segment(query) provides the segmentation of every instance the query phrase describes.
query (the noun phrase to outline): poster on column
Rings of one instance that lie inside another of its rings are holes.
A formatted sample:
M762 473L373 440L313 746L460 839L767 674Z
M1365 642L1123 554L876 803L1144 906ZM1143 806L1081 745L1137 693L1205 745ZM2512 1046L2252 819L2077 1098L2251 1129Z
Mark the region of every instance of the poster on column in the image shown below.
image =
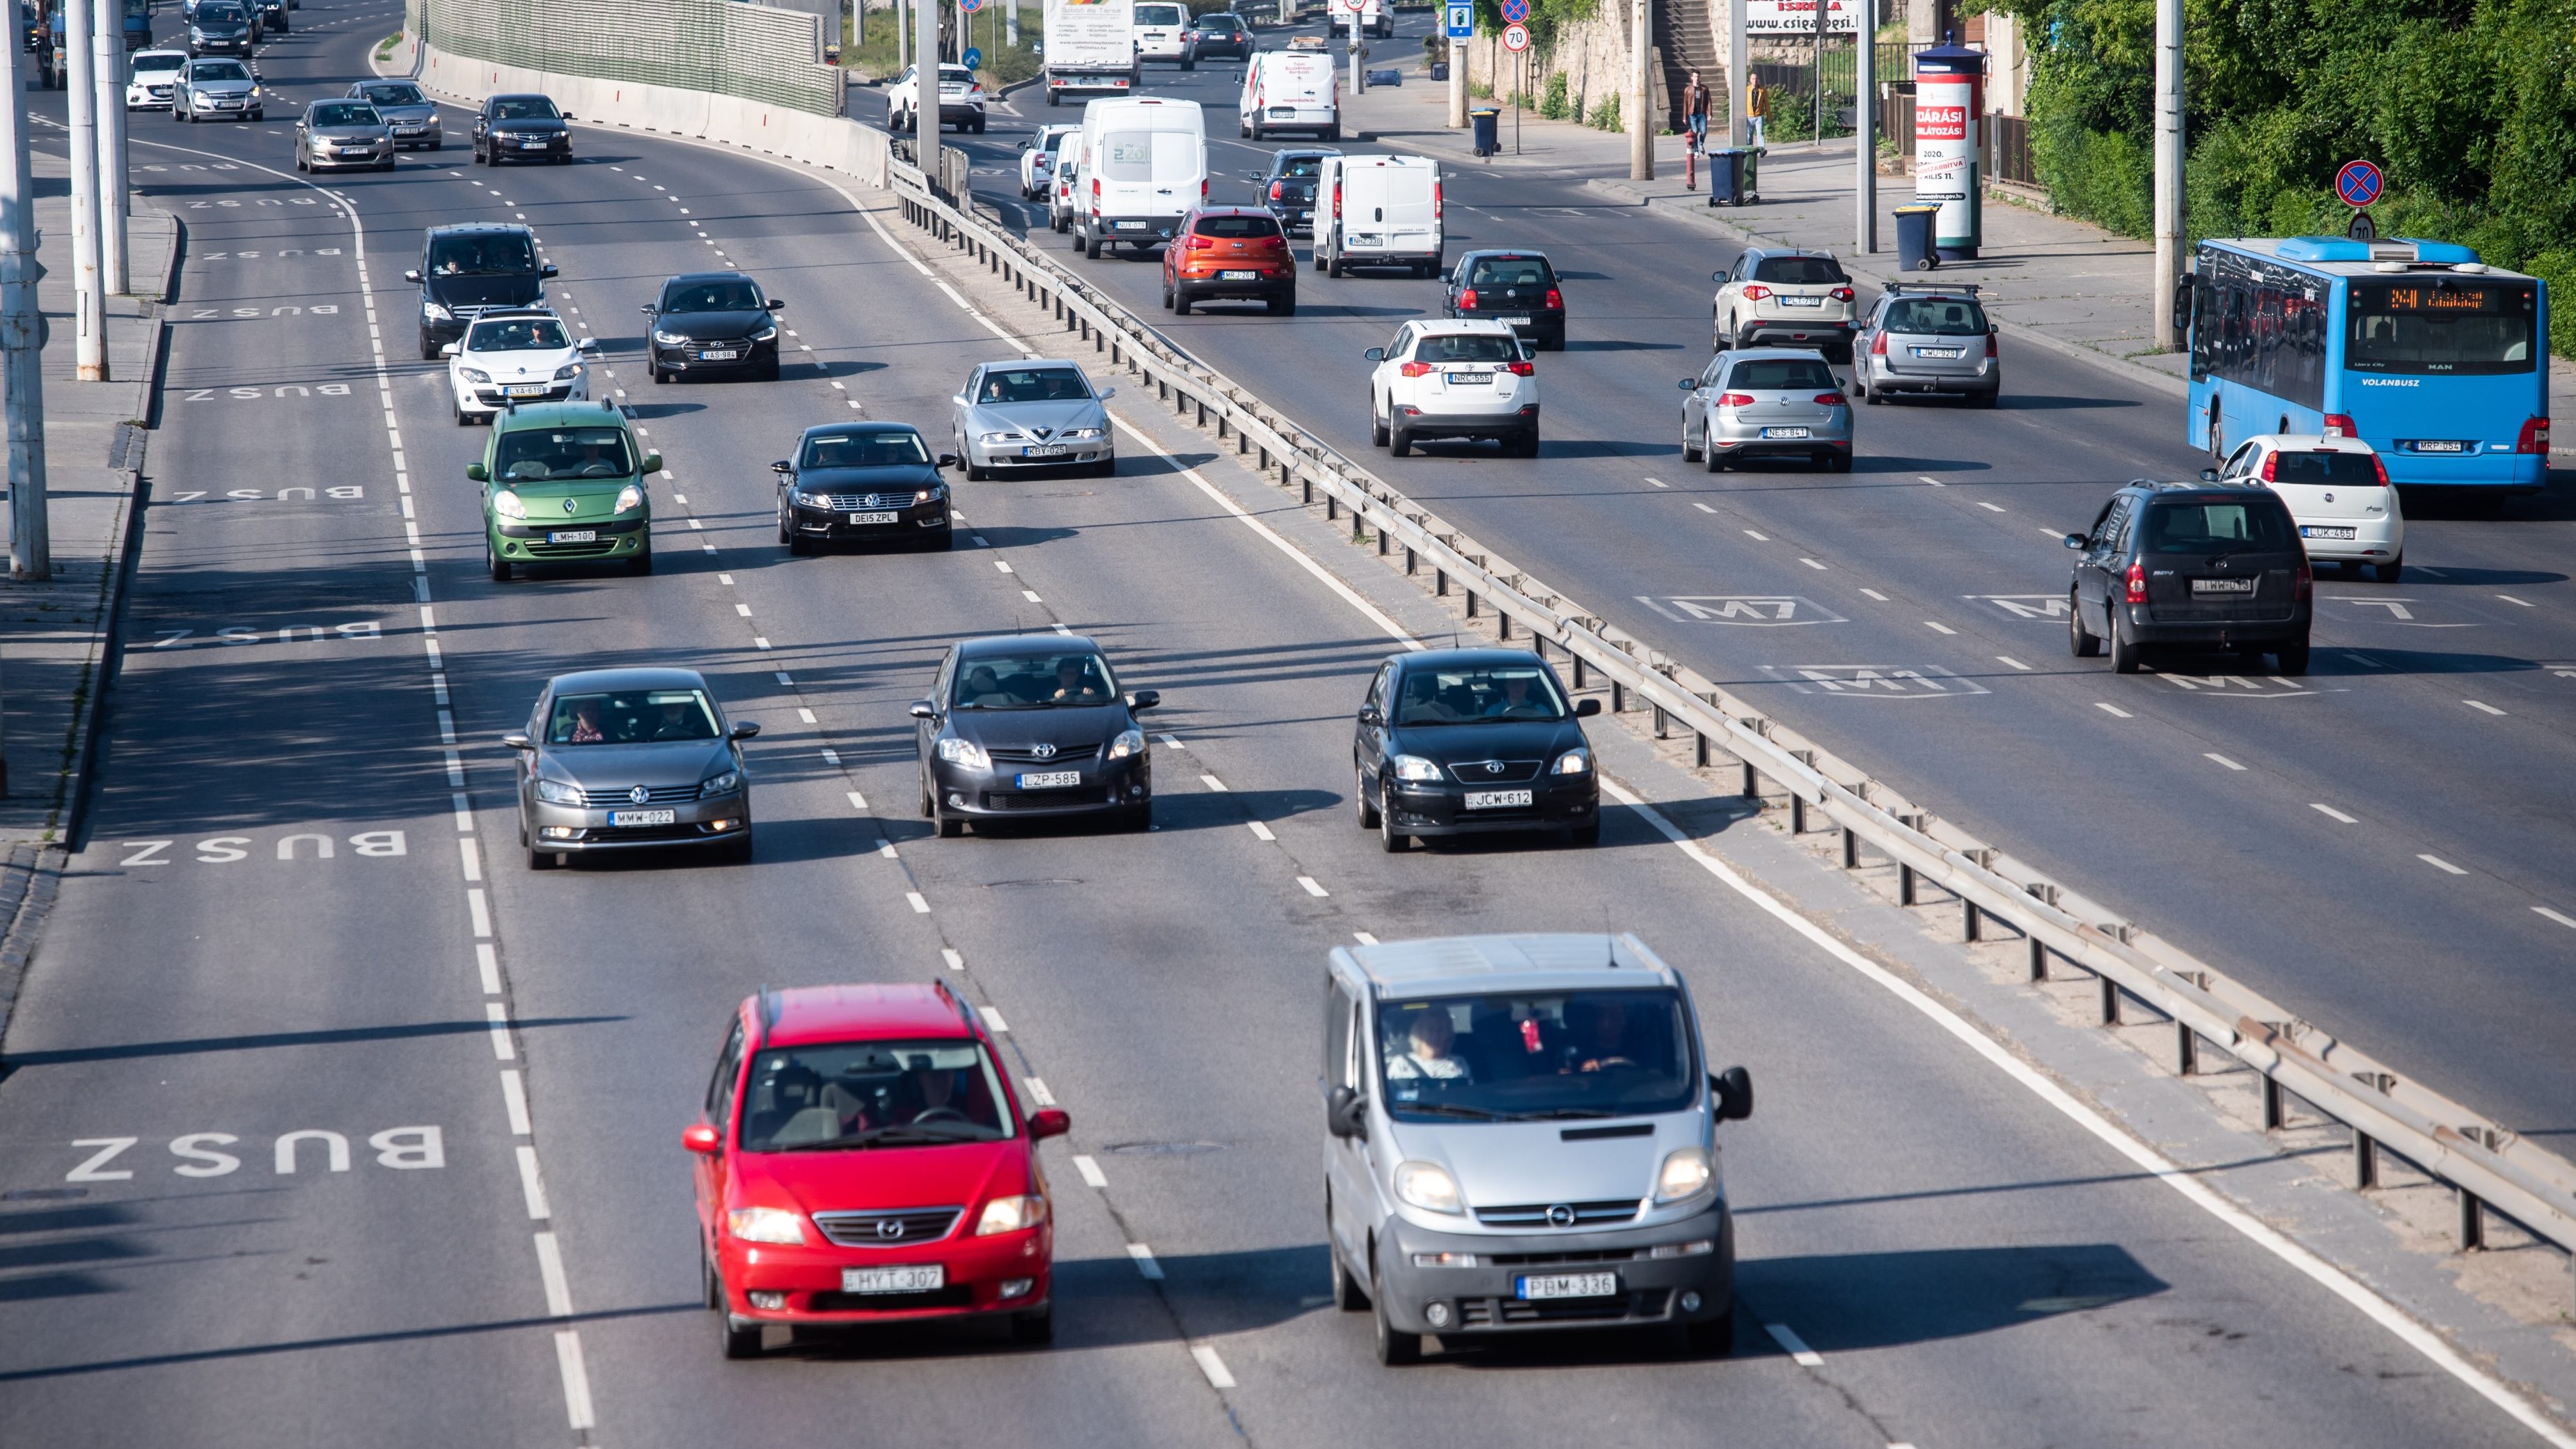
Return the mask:
M1916 79L1916 202L1940 207L1935 222L1935 244L1943 257L1974 257L1981 240L1978 173L1981 76L1974 73L1938 74L1919 69Z
M1861 7L1857 0L1746 0L1746 34L1757 37L1815 35L1819 8L1825 12L1827 34L1856 35Z

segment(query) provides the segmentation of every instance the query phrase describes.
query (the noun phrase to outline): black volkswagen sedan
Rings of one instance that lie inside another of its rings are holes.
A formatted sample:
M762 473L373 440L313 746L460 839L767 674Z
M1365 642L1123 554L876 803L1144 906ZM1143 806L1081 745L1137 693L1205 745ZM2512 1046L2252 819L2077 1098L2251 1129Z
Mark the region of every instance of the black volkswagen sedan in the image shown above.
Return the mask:
M818 425L803 432L795 459L776 461L778 538L793 554L803 554L814 544L831 541L918 541L934 549L948 549L952 540L950 498L942 470L960 465L956 455L932 455L918 430L900 422Z
M969 639L950 648L940 665L928 697L913 702L920 773L920 809L943 837L956 837L970 820L1106 815L1138 831L1150 828L1152 797L1148 741L1135 716L1161 703L1156 690L1121 692L1108 661L1094 642L1080 635L1032 634Z
M1387 852L1404 851L1412 838L1499 831L1561 829L1577 845L1597 844L1600 832L1598 775L1579 719L1599 713L1598 700L1570 701L1550 667L1532 652L1497 649L1466 649L1399 654L1382 663L1358 712L1355 742L1357 820L1362 829L1376 829Z
M471 140L473 161L498 167L505 162L546 161L561 164L572 161L572 139L566 122L571 119L543 94L505 94L489 97L476 117Z
M777 380L780 366L779 328L774 315L786 305L783 300L765 297L755 280L740 272L705 272L674 276L664 282L658 301L642 308L649 326L648 369L657 385L683 373L743 371L768 380Z
M1448 317L1501 321L1512 327L1517 335L1543 349L1563 351L1566 334L1566 310L1559 279L1546 255L1531 251L1477 250L1462 255L1448 279L1444 311Z
M524 731L505 734L501 741L518 754L519 834L530 869L549 869L575 854L691 846L717 846L737 861L751 859L753 845L748 774L739 743L758 735L755 722L727 720L702 675L683 668L589 670L554 677L540 694Z

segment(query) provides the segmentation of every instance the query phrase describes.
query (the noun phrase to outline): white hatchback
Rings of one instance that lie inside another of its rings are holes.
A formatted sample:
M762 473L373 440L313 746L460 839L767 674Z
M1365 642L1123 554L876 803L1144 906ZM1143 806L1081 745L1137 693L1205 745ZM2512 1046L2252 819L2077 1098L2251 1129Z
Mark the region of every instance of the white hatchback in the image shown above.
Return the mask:
M165 49L147 49L135 53L131 58L129 78L126 85L125 105L128 110L149 109L171 110L179 73L185 69L189 56L185 50Z
M1509 453L1536 458L1540 440L1540 391L1530 353L1508 324L1497 321L1434 320L1404 322L1388 346L1370 349L1363 355L1377 364L1370 383L1372 441L1404 458L1416 442L1434 438L1493 439Z
M530 309L486 311L473 321L461 340L444 345L457 425L486 422L512 406L532 401L587 401L589 360L598 347L594 338L574 339L563 321L548 309Z
M2264 484L2282 497L2311 561L2340 563L2348 569L2367 563L2378 582L2397 583L2403 569L2404 525L2399 497L2374 449L2361 439L2335 436L2271 434L2244 439L2221 469L2204 470L2204 480Z
M1020 192L1024 200L1034 201L1046 197L1052 189L1056 144L1062 136L1079 133L1079 125L1043 125L1032 139L1023 143L1019 160Z

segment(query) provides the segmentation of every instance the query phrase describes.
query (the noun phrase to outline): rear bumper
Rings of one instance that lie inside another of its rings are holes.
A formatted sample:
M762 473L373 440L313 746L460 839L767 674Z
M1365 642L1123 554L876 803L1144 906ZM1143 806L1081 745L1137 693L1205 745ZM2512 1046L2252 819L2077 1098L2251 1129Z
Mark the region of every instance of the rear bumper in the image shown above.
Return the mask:
M1945 372L1902 370L1892 367L1886 358L1867 356L1862 377L1867 390L1883 394L1910 393L1973 396L1999 391L2001 370L1996 359L1981 359L1974 371ZM1973 346L1976 339L1966 339Z
M1707 446L1725 456L1801 456L1828 450L1849 452L1852 445L1852 429L1847 409L1837 409L1843 416L1829 421L1806 421L1762 423L1738 421L1723 417L1713 418L1709 424ZM1764 437L1766 428L1805 427L1806 437L1782 438Z
M1856 322L1849 320L1786 318L1759 318L1743 325L1755 346L1827 347L1848 348L1856 332Z
M2150 645L2179 644L2227 645L2285 643L2306 639L2310 634L2312 607L2305 604L2296 606L2288 617L2265 620L2199 621L2156 620L2147 606L2118 603L2124 635L2138 643Z
M2294 522L2301 530L2304 549L2312 560L2383 562L2396 557L2404 551L2403 521L2390 518L2366 519L2306 517L2293 514ZM2319 528L2350 528L2355 535L2350 540L2312 537L2309 530Z
M1454 310L1449 315L1465 320L1497 321L1507 317L1529 317L1528 322L1515 322L1511 324L1516 335L1523 338L1540 338L1561 341L1566 334L1566 316L1562 310L1551 312L1544 309L1506 312L1500 310L1480 308L1472 311Z
M1139 245L1153 245L1167 242L1172 238L1180 220L1179 215L1157 216L1122 216L1094 213L1081 220L1086 233L1093 241Z
M1540 422L1539 404L1476 413L1438 413L1397 406L1391 423L1414 440L1449 438L1512 439L1537 430Z
M1378 1296L1392 1326L1405 1333L1509 1333L1713 1320L1731 1310L1735 1257L1730 1213L1722 1200L1706 1212L1673 1224L1599 1232L1502 1235L1433 1232L1399 1218L1385 1224L1380 1240ZM1606 1269L1617 1273L1619 1293L1608 1297L1532 1303L1518 1297L1520 1277ZM1634 1252L1635 1257L1487 1267L1492 1255L1562 1258ZM1477 1268L1416 1267L1415 1254L1475 1254ZM1712 1251L1685 1257L1646 1257L1654 1246L1710 1241ZM1451 1324L1435 1330L1424 1312L1434 1301L1448 1305ZM1698 1295L1695 1308L1682 1307L1685 1293Z
M1293 270L1278 267L1269 275L1250 280L1227 280L1212 276L1178 278L1175 285L1175 293L1194 302L1212 300L1266 300L1295 297L1296 279Z

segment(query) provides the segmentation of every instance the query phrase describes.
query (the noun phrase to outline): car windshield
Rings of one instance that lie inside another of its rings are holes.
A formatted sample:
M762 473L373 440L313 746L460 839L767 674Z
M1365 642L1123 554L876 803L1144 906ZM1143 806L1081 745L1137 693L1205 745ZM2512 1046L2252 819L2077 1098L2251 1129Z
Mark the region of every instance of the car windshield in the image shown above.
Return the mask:
M1003 404L1079 400L1091 398L1092 394L1080 371L1069 368L1005 368L987 370L975 399L979 404Z
M2254 499L2215 501L2157 501L2149 504L2143 521L2144 552L2152 554L2223 554L2249 551L2290 552L2297 549L2286 510L2266 494Z
M1986 332L1987 322L1980 306L1972 301L1943 298L1900 298L1890 302L1883 316L1881 328L1891 333L1949 336L1981 336Z
M190 79L195 82L220 81L249 81L251 77L246 67L238 61L202 61L195 64L190 71Z
M1749 280L1784 285L1826 285L1846 283L1850 280L1837 261L1829 257L1791 256L1770 256L1759 259Z
M2289 484L2319 484L2374 487L2382 480L2370 454L2340 451L2283 451L2273 454L2274 467L2270 481Z
M500 121L539 119L558 119L560 114L553 102L545 97L497 98L493 104L493 120Z
M360 93L365 99L379 106L397 105L404 106L417 106L430 104L418 86L408 83L380 83L360 86Z
M519 232L496 232L491 234L442 237L430 243L429 270L437 275L503 275L532 274L538 270L531 237Z
M1726 385L1727 389L1751 392L1832 389L1839 385L1828 367L1821 359L1783 358L1741 361L1732 366Z
M1397 1121L1610 1117L1674 1111L1690 1106L1704 1094L1679 994L1671 990L1628 990L1452 996L1382 1002L1378 1014L1378 1047L1388 1113Z
M372 106L362 102L315 103L308 116L308 125L316 127L381 125L381 118Z
M633 470L623 428L615 426L553 428L533 427L506 432L497 442L497 480L508 482L621 478Z
M960 662L951 701L956 709L1024 709L1058 707L1095 707L1111 703L1120 698L1106 660L1097 654L1037 652L1027 654L979 655Z
M566 746L712 740L719 736L712 704L704 693L693 689L661 689L557 696L550 711L545 739L546 744Z
M1568 718L1570 713L1551 675L1542 665L1534 664L1457 668L1416 668L1405 672L1395 704L1393 723L1399 726L1435 726L1504 720L1521 721L1550 721Z
M1141 4L1134 7L1133 23L1138 26L1178 26L1183 24L1184 6L1168 4Z
M832 469L929 464L930 459L920 435L909 428L840 432L810 435L804 441L798 463L799 469Z
M168 71L179 69L185 64L186 57L173 53L140 55L135 58L133 69L137 73Z
M471 328L464 352L496 352L534 350L561 351L571 346L563 325L551 316L479 322Z
M1431 334L1420 337L1412 360L1430 363L1507 362L1520 360L1517 342L1511 336L1488 333L1466 333L1462 334Z
M728 279L675 284L666 289L661 309L665 313L725 312L760 310L762 302L755 285L748 280Z
M1469 287L1547 286L1553 281L1548 261L1540 257L1497 257L1477 259L1470 267L1467 279Z
M1314 179L1320 176L1325 158L1318 156L1299 156L1287 158L1280 163L1276 175L1283 179Z
M201 4L194 17L198 23L212 22L228 24L246 23L245 13L237 7L231 5Z
M1201 217L1192 228L1197 235L1227 239L1243 239L1281 236L1277 220L1265 213L1258 215L1225 215Z
M995 1068L979 1042L935 1039L766 1047L754 1057L741 1109L740 1142L744 1151L856 1150L1004 1140L1015 1135Z
M2348 370L2401 374L2500 375L2532 372L2536 365L2536 289L2530 282L2473 284L2443 278L2439 283L2351 284L2348 304L2345 364Z

